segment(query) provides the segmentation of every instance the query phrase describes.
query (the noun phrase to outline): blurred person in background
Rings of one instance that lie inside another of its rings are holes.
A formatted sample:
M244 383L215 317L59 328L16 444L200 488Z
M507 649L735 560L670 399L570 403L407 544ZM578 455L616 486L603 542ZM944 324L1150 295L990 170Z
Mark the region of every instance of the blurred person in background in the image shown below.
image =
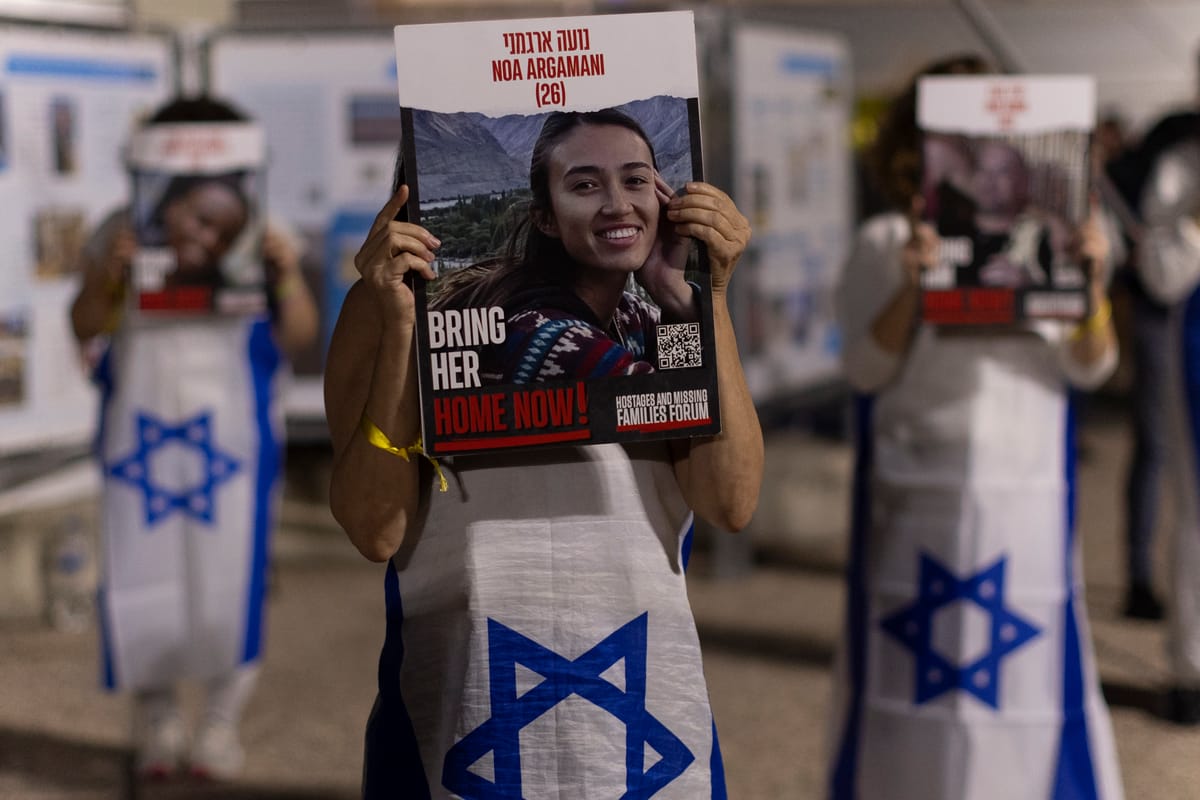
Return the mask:
M1173 537L1170 616L1168 652L1172 674L1167 713L1176 723L1200 725L1200 479L1196 463L1200 455L1200 290L1200 155L1200 113L1194 110L1171 116L1156 125L1153 132L1164 145L1154 159L1140 199L1143 226L1138 247L1138 268L1141 279L1153 298L1169 307L1168 329L1162 346L1165 354L1168 386L1164 403L1171 451L1168 460L1176 490L1177 528ZM1200 78L1200 51L1195 65Z
M1122 612L1128 618L1156 621L1164 617L1163 601L1154 586L1153 549L1161 499L1160 488L1168 454L1165 398L1168 388L1170 334L1168 308L1148 290L1136 263L1144 225L1141 213L1141 195L1149 172L1158 156L1178 138L1177 122L1168 117L1156 124L1138 143L1128 142L1120 115L1109 113L1098 124L1093 143L1093 153L1123 208L1121 228L1128 256L1114 276L1128 299L1131 352L1126 355L1131 364L1130 409L1133 439L1125 485L1126 588Z
M1117 350L1105 288L1107 240L1094 216L1074 231L1073 255L1086 265L1092 314L1080 323L1036 322L1004 330L941 329L921 322L921 274L936 263L938 239L932 227L920 221L921 135L916 124L916 80L892 105L874 151L877 175L894 208L863 223L842 276L837 294L847 379L861 394L856 403L857 457L846 621L836 677L829 797L898 800L1042 799L1072 797L1121 800L1122 788L1109 716L1098 686L1082 592L1078 538L1074 529L1074 456L1070 388L1095 388L1116 366ZM982 59L966 54L931 64L921 75L983 74L990 70Z
M269 226L263 245L269 312L252 315L197 314L156 320L135 319L125 313L131 261L137 248L128 208L114 211L91 237L82 254L82 283L71 310L72 329L81 343L107 336L107 346L95 371L103 398L96 451L104 473L102 496L102 583L99 597L104 686L133 692L133 733L139 771L143 777L167 778L186 763L194 775L224 780L237 774L244 760L237 725L256 682L261 654L269 534L278 508L283 425L279 383L284 354L294 354L316 338L316 306L300 272L297 248L280 230ZM155 113L146 125L243 123L246 117L224 102L202 97L174 99ZM204 707L191 742L180 711L177 686L185 678L204 682ZM206 252L231 240L215 235ZM190 246L183 240L170 242L174 248Z

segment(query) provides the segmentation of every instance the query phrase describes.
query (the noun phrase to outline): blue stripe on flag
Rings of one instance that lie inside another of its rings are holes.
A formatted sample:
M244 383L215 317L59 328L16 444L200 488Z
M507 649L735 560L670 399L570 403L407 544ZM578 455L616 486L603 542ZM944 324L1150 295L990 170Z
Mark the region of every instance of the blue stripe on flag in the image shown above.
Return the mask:
M873 464L872 429L873 398L860 394L855 401L856 460L853 489L852 527L847 582L846 638L850 690L842 738L831 779L830 796L834 800L854 800L857 795L857 762L866 671L867 627L867 608L865 578L866 568L866 541L870 525L869 484Z
M681 546L681 563L684 574L687 571L692 551L694 540L695 525L694 518L683 538Z
M102 686L110 690L115 690L117 686L113 658L113 645L106 589L102 586L97 589L96 598L97 620L98 624L101 653L101 672Z
M712 750L710 760L710 779L712 787L712 800L728 800L724 767L714 718L712 726Z
M414 729L401 693L400 676L404 656L403 625L403 610L398 574L390 561L385 574L386 632L378 670L379 691L367 725L362 794L364 800L395 800L402 797L411 800L430 800L431 794L424 770Z
M42 55L22 54L12 54L7 58L6 69L10 75L36 76L144 83L154 81L159 75L153 63L143 62L115 61L91 58L72 58Z
M113 393L112 347L108 346L92 373L92 382L99 388L99 417L95 438L93 442L93 454L102 465L104 459L103 444L106 428L106 419ZM101 680L104 687L114 691L117 687L113 657L114 645L109 617L106 587L101 583L97 590L97 615L101 653Z
M1074 587L1074 547L1076 528L1076 473L1075 432L1076 426L1075 401L1073 396L1068 398L1065 425L1064 453L1066 490L1064 574L1066 598L1064 605L1064 669L1062 691L1063 724L1053 792L1053 800L1094 800L1098 797L1095 774L1087 731L1086 698L1082 650L1076 614Z
M106 428L106 417L112 397L114 385L112 361L113 357L113 350L110 343L104 351L92 373L91 380L99 390L99 419L95 438L93 442L93 451L95 456L103 462L102 446Z
M273 377L280 362L280 354L274 343L269 321L264 319L253 323L249 334L248 356L252 374L254 394L255 422L258 432L257 472L255 480L250 585L247 597L246 626L242 660L247 663L258 658L261 652L262 623L271 522L272 490L279 471L281 456L281 443L275 439L270 410Z

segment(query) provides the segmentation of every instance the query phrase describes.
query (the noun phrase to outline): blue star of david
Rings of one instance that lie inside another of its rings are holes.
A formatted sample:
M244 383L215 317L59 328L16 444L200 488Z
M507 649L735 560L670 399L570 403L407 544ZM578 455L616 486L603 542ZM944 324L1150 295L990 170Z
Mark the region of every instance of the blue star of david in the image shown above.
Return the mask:
M1003 659L1038 635L1040 630L1003 604L1006 558L1001 558L993 565L965 579L961 580L931 557L922 553L920 561L919 595L913 602L881 621L882 628L915 655L915 704L922 704L954 689L966 691L994 709L999 709L1000 667ZM934 649L932 641L933 619L936 611L958 600L969 600L991 616L989 650L969 664L956 666Z
M215 509L214 490L234 475L240 467L238 461L217 449L212 434L211 413L204 412L174 427L142 411L137 416L137 442L135 450L127 456L108 465L106 473L141 490L146 525L152 527L175 511L209 525L213 522ZM200 453L204 464L204 474L198 484L179 491L173 491L157 484L150 472L150 455L173 440Z
M626 725L626 790L623 800L645 800L680 776L695 758L682 741L646 710L647 613L640 615L574 660L567 659L496 621L488 619L489 670L491 717L448 749L443 766L443 786L467 800L521 800L520 733L524 727L575 693L616 717ZM517 697L516 664L530 668L544 678L539 684ZM493 753L494 784L468 769L489 752ZM626 687L623 691L600 675L624 658ZM662 758L648 770L644 770L645 745L653 748Z

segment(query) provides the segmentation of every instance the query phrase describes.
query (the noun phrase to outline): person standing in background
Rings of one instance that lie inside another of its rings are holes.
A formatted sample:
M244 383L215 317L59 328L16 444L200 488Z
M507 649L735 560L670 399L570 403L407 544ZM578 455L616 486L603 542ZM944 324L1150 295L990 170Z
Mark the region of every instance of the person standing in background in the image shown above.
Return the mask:
M1168 697L1168 716L1179 724L1200 725L1200 484L1197 477L1197 458L1200 452L1200 271L1200 115L1176 115L1181 135L1155 159L1140 199L1144 225L1138 248L1139 275L1153 297L1170 308L1165 350L1168 363L1166 402L1170 451L1169 460L1177 497L1177 520L1170 562L1173 570L1168 637L1168 652L1172 674ZM1197 53L1197 73L1200 77L1200 57Z
M1123 793L1109 716L1096 676L1079 571L1079 541L1074 528L1074 450L1070 387L1094 388L1104 381L1116 366L1117 351L1105 286L1106 238L1094 216L1076 229L1072 255L1086 269L1091 315L1078 324L1044 320L1005 330L955 330L921 323L921 276L936 263L938 238L931 226L919 221L923 139L915 121L916 80L892 105L876 149L878 177L895 210L870 218L862 225L837 289L846 376L856 390L857 456L846 621L835 677L835 739L829 772L829 797L835 800L976 800L1001 797L1034 800L1069 797L1121 800ZM989 68L978 56L956 56L928 66L920 75L984 74Z
M1141 194L1153 162L1178 134L1178 121L1172 116L1159 121L1135 146L1126 142L1119 116L1110 114L1099 123L1094 140L1094 151L1098 169L1102 169L1125 209L1122 218L1123 237L1128 256L1115 275L1129 299L1132 378L1130 389L1130 408L1133 439L1125 486L1126 589L1121 612L1128 618L1155 621L1163 619L1164 605L1154 585L1153 549L1161 499L1160 487L1167 459L1166 398L1170 340L1167 307L1149 292L1138 268L1138 243L1142 235Z
M102 574L99 605L104 683L108 689L133 691L133 733L140 775L167 779L186 762L197 776L224 779L236 776L244 760L237 725L257 680L262 647L265 585L270 531L278 509L283 430L280 383L283 354L293 355L316 339L318 318L315 304L299 270L298 252L287 236L269 225L261 248L268 289L268 313L241 315L198 314L146 321L125 313L131 260L137 248L128 208L111 213L82 251L82 283L71 309L72 327L81 344L106 335L109 341L95 372L103 394L96 452L104 475L102 494ZM145 125L247 123L241 112L218 100L203 97L174 99L154 114ZM202 249L216 261L232 239L212 215L194 209L170 244L181 262L180 249ZM190 742L179 706L177 684L184 679L202 680L206 689L202 717Z

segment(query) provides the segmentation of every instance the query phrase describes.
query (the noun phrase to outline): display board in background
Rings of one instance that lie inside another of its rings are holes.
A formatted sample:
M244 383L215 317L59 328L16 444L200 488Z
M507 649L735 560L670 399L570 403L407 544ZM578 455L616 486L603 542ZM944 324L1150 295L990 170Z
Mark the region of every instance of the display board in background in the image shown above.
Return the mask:
M730 33L731 140L735 199L752 224L754 235L735 279L734 319L747 380L756 404L782 401L835 383L840 373L840 338L835 321L833 291L853 230L853 182L848 130L852 99L849 51L839 38L825 34L748 23L735 26Z
M78 285L77 258L87 234L107 213L129 201L130 186L120 155L132 127L166 99L174 84L173 50L166 37L0 25L0 209L0 240L6 247L0 269L0 455L59 445L85 444L93 433L96 417L96 396L68 323L69 306Z
M351 259L360 242L347 227L365 215L369 222L389 196L400 136L394 48L389 30L376 34L335 33L331 34L219 34L208 44L209 87L212 94L232 101L265 127L267 140L266 207L268 219L285 224L303 237L305 246L304 273L320 304L323 332L318 346L295 361L296 379L286 401L289 420L324 421L324 409L320 384L325 347L349 285L357 278Z
M0 16L40 23L50 22L102 26L123 26L129 23L133 10L130 0L0 0Z

